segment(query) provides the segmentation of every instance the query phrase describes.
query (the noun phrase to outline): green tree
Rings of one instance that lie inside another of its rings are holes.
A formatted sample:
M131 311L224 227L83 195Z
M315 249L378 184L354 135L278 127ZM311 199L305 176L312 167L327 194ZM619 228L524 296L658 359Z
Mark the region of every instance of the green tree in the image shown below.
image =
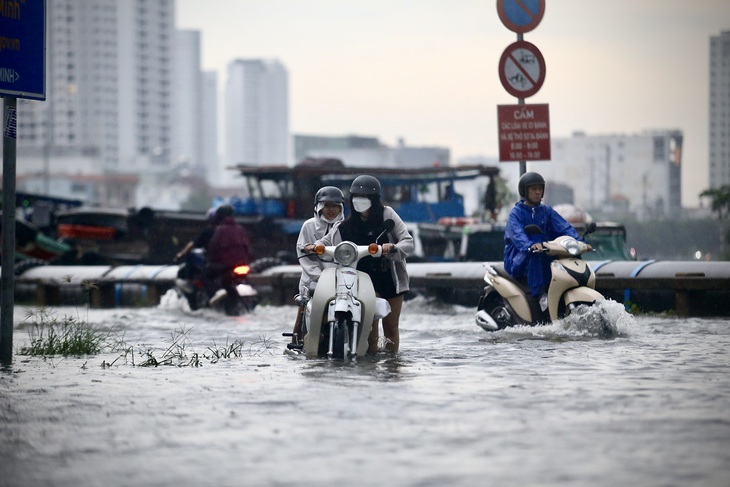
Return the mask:
M713 212L717 212L720 220L724 219L724 214L730 213L730 185L724 185L717 188L706 189L699 195L702 197L709 197L711 200L711 208Z
M724 221L724 215L730 214L730 185L725 185L715 188L707 189L700 194L701 197L709 197L711 200L711 210L718 213L718 218L721 222L721 235L724 237L721 255L724 260L730 260L730 250L728 250L727 243L730 239L730 230L728 230Z

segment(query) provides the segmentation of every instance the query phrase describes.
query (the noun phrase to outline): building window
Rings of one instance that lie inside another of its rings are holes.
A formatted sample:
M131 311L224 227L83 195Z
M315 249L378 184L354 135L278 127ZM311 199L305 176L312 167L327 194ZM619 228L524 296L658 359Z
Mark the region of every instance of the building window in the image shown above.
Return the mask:
M653 158L655 162L657 162L666 160L664 137L654 137L654 151Z

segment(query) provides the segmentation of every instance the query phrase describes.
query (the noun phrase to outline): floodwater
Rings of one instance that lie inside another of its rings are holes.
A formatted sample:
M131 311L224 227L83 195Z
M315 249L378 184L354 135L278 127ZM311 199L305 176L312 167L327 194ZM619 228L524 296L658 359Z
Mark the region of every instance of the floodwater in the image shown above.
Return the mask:
M628 316L616 302L606 307L615 319L617 337L602 338L579 322L487 333L473 324L474 309L428 302L421 298L405 302L401 324L401 351L396 357L384 353L345 364L284 353L287 339L280 335L292 327L295 306L259 307L250 315L230 319L209 310L191 313L170 293L157 308L97 310L56 308L56 315L73 315L116 337L120 350L82 358L14 356L14 365L0 373L0 486L292 486L296 485L415 486L513 485L518 486L729 486L730 477L730 320ZM24 308L16 308L15 349L29 340ZM239 353L216 360L213 351L240 343ZM174 355L173 365L141 366L146 361Z

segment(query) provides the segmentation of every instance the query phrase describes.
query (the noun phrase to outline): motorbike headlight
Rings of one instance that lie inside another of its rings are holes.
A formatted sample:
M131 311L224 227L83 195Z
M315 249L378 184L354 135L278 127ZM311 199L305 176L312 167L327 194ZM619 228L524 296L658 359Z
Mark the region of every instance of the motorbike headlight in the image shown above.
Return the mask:
M580 246L577 240L571 238L564 241L563 246L570 255L575 256L580 255Z
M357 251L356 247L352 244L348 242L343 242L338 245L335 249L334 254L336 261L343 265L347 266L357 259Z

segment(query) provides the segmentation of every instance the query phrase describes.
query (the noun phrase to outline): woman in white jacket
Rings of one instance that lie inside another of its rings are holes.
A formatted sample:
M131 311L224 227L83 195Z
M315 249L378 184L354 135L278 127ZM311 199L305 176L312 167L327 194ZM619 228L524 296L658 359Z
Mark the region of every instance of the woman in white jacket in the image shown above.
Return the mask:
M344 220L344 195L339 188L332 186L324 186L316 194L314 200L314 216L304 222L300 231L296 247L297 254L302 271L299 284L299 292L305 294L312 295L315 286L324 268L336 264L323 262L314 255L303 252L306 243L316 241L328 233L337 222ZM304 309L303 305L298 312L293 332L295 336L292 341L297 344L297 337L301 330L301 320Z
M383 222L391 218L395 224L393 230L387 233L388 242L382 245L383 257L363 259L358 263L358 269L370 275L377 295L387 300L392 311L382 319L383 333L386 339L385 349L396 353L399 348L399 319L405 294L409 289L409 279L406 266L406 257L413 251L414 245L413 239L403 221L391 207L383 205L381 201L381 186L377 178L369 175L361 175L354 179L350 189L351 214L346 220L336 224L328 234L314 242L328 246L336 245L342 241L351 241L359 245L372 244L384 228ZM369 352L374 353L377 349L379 334L379 325L375 321L369 339ZM305 252L313 252L314 244L305 245Z

